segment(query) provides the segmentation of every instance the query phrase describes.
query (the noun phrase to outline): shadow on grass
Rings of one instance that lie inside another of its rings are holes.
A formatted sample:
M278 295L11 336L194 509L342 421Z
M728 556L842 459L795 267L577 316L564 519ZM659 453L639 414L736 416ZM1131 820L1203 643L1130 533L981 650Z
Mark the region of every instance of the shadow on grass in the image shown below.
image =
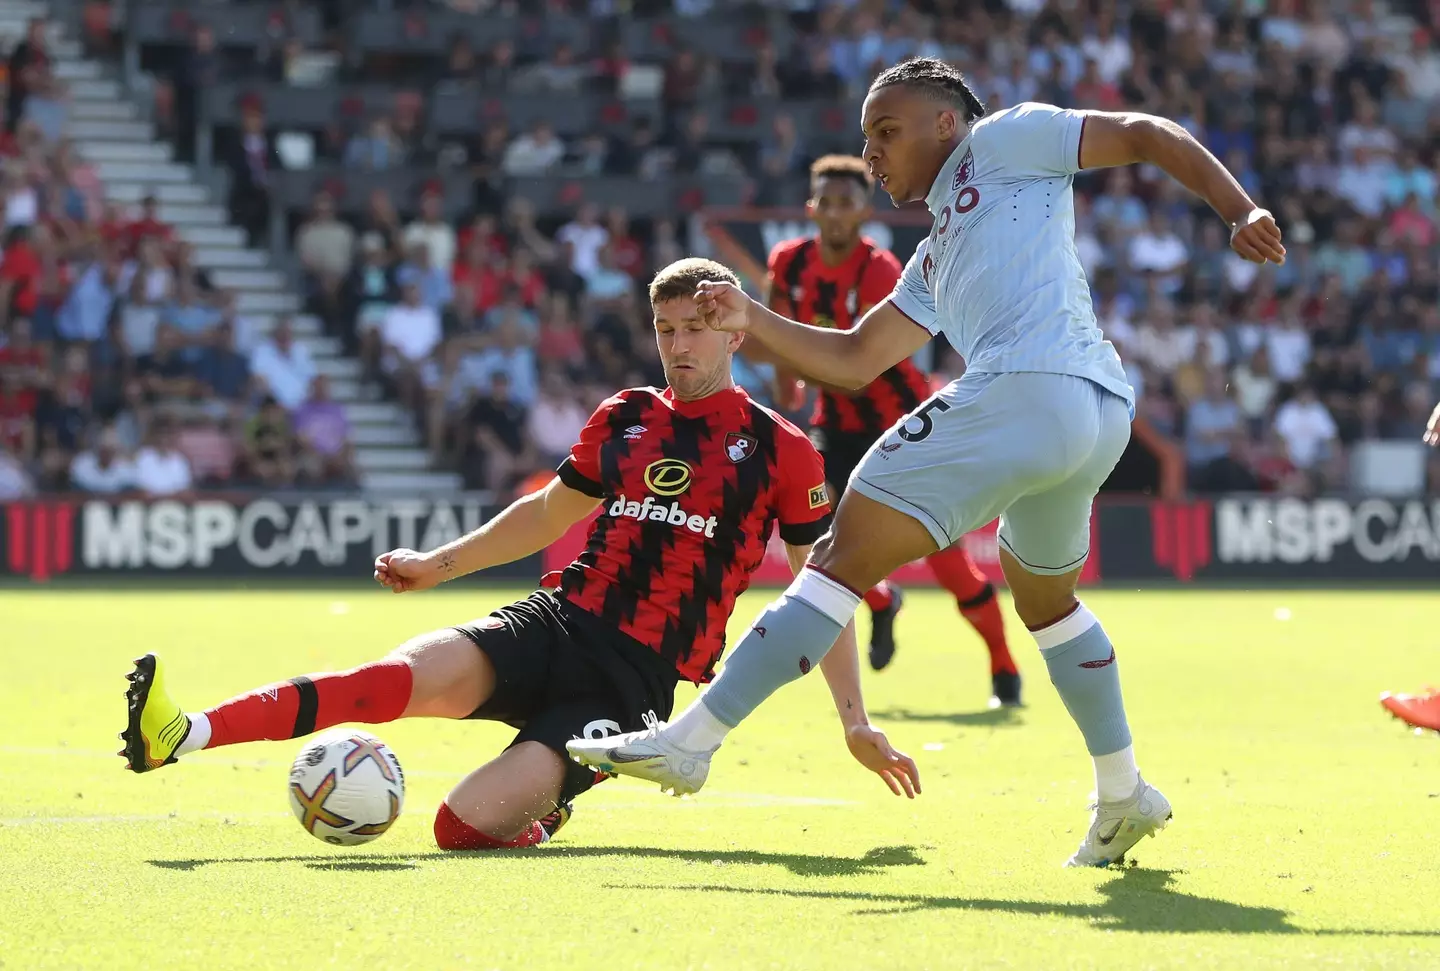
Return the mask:
M221 857L147 861L150 865L164 869L188 871L212 865L241 864L303 863L316 870L398 870L415 868L422 861L461 860L492 856L496 853L532 853L546 858L579 859L597 858L662 859L705 865L778 865L799 876L846 876L873 873L891 866L923 866L925 862L911 846L877 847L858 857L782 853L742 850L690 850L629 846L570 846L561 844L520 850L463 852L432 851L413 854L381 854L345 859L328 859L314 855L254 857Z
M390 859L367 859L348 860L311 860L305 864L309 869L323 871L373 872L396 871L418 869L418 864L410 860Z
M1096 888L1106 899L1098 904L1070 904L1056 902L842 891L790 890L709 885L606 885L610 889L769 895L816 900L850 901L862 905L853 915L893 915L935 910L950 910L1069 917L1087 921L1098 929L1146 933L1304 934L1330 936L1440 937L1440 931L1385 931L1359 928L1310 930L1292 925L1289 913L1277 908L1251 906L1179 892L1171 887L1176 871L1131 868L1116 874L1114 878Z
M907 708L892 708L888 710L871 711L870 716L878 724L889 722L911 722L973 727L997 727L1011 725L1017 726L1023 723L1020 709L1002 708L979 711L954 713L913 711Z

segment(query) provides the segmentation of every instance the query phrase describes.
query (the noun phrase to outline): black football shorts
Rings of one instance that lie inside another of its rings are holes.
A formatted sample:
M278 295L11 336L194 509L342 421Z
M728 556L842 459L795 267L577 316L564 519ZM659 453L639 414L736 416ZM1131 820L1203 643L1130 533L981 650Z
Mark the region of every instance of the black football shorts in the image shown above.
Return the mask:
M827 483L835 489L837 494L830 497L832 504L838 504L839 498L845 491L852 473L879 436L875 434L836 431L815 426L808 432L812 443L823 458Z
M663 721L671 715L678 673L658 655L605 621L572 605L550 590L541 590L484 618L456 627L487 655L497 672L493 695L468 717L502 722L520 730L510 744L536 740L564 757L567 770L561 798L568 800L592 787L601 775L570 760L565 743L576 737L595 738L643 729L642 715L652 711Z

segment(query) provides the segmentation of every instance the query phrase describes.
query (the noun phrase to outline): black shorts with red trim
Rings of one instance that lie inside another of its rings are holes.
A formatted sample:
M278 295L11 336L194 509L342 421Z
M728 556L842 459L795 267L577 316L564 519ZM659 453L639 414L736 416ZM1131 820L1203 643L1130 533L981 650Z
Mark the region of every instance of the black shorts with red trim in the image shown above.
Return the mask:
M662 721L671 715L678 673L654 652L597 617L570 604L553 592L542 590L458 628L487 655L495 669L497 682L490 698L468 717L502 722L520 730L509 746L536 740L564 758L567 771L560 796L567 801L591 788L603 775L570 760L564 745L577 736L595 738L644 729L642 715L653 711Z

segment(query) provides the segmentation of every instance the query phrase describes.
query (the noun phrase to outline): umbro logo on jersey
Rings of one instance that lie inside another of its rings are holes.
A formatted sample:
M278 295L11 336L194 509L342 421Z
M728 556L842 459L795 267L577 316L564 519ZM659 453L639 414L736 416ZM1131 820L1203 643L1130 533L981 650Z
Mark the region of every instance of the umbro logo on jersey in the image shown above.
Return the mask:
M630 441L638 440L648 429L642 425L633 425L625 429L624 435L624 439Z

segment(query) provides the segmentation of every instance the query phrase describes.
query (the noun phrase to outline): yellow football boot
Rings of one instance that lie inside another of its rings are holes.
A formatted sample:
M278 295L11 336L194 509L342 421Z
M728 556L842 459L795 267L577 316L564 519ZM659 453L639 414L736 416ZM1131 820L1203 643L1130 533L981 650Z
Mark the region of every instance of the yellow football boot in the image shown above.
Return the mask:
M128 724L119 737L125 743L119 754L126 758L128 769L137 773L147 772L176 761L174 752L190 732L190 723L181 708L171 700L165 689L162 666L155 654L147 654L134 661L135 669L126 677L131 683L125 694L128 704Z

